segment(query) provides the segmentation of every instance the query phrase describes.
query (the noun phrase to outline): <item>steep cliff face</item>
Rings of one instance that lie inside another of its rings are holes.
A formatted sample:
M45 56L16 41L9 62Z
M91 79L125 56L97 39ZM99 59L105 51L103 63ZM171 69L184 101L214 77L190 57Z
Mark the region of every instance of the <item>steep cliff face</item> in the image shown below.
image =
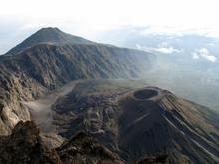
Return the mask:
M140 51L114 47L112 46L94 43L85 39L64 33L57 29L47 28L39 31L10 51L7 54L0 57L0 134L8 134L10 131L19 120L30 120L30 115L28 109L21 103L24 101L31 100L43 95L50 91L63 85L73 80L79 79L102 78L130 78L139 77L151 67L154 56L150 54Z

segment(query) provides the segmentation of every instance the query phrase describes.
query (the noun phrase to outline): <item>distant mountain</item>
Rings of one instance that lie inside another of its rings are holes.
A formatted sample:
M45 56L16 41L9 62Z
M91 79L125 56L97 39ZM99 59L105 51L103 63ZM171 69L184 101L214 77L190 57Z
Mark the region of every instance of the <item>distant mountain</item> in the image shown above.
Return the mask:
M63 137L68 138L77 133L82 129L97 139L112 151L117 152L126 163L133 163L140 159L144 159L153 155L167 155L171 163L218 163L219 159L219 124L218 119L219 115L205 107L178 97L168 91L153 87L147 87L140 89L135 89L124 84L107 81L88 81L79 83L70 93L60 98L52 106L53 126L54 124L57 133ZM41 124L42 127L47 125Z
M19 120L30 120L29 110L22 105L22 101L34 99L45 94L50 91L55 89L73 80L83 79L104 78L132 78L141 77L141 75L150 70L156 57L152 54L141 51L100 44L94 44L90 41L64 33L56 28L45 28L47 29L42 29L31 36L15 48L9 51L11 55L7 54L0 57L0 111L1 115L0 122L0 134L9 133L10 131Z
M6 54L8 55L12 55L17 54L23 51L28 48L35 46L39 44L54 44L59 45L68 44L72 45L73 44L96 44L93 42L80 37L69 34L63 32L57 28L53 28L49 27L50 28L43 28L38 31L29 37L21 43L7 52Z

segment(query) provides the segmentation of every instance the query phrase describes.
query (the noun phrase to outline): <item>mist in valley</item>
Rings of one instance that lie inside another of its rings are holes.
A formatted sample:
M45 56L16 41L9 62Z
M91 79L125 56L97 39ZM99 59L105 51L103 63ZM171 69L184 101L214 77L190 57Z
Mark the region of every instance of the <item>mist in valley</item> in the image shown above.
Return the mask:
M149 27L124 27L126 28L114 30L110 33L101 36L99 40L107 41L107 43L114 44L125 47L137 49L152 53L156 55L156 61L150 71L146 70L144 75L143 73L143 80L151 85L155 85L173 92L179 96L191 100L215 110L219 111L219 80L218 76L219 70L219 40L215 37L199 34L193 32L189 33L181 34L156 33L151 33Z

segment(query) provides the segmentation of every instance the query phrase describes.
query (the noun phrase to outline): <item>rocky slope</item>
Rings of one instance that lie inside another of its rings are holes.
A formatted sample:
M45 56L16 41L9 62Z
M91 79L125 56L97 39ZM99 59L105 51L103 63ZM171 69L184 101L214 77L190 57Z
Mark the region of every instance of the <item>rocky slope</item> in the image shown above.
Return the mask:
M15 127L12 132L11 136L0 137L0 163L9 164L27 164L31 163L36 164L46 163L55 164L60 164L64 163L75 164L79 163L90 164L98 163L107 164L121 164L123 163L116 154L111 152L92 138L82 132L73 137L71 140L65 142L59 147L55 149L49 149L47 145L43 141L40 135L39 130L33 122L26 121L28 122L19 122Z
M94 81L89 81L78 84L74 90L68 94L58 99L56 103L52 105L53 113L53 123L55 127L54 132L66 138L70 137L83 129L111 150L119 154L122 159L128 163L132 163L146 156L145 160L150 159L150 156L155 156L156 154L167 155L172 163L196 163L218 163L219 157L219 129L218 114L213 112L207 108L186 100L177 97L168 91L153 87L148 87L141 89L132 89L124 85L118 85L105 81L100 82Z
M22 103L23 101L32 100L45 94L50 91L63 85L73 80L79 79L102 78L132 78L141 76L141 74L150 69L154 57L150 54L140 51L115 47L111 46L94 43L81 38L64 33L55 28L45 28L34 34L8 53L6 55L0 56L0 134L8 134L10 131L19 120L30 120L30 115L28 110Z
M33 122L19 122L15 127L13 130L11 135L9 136L0 137L0 163L4 163L6 164L13 163L17 163L21 164L26 163L32 163L36 164L43 163L51 163L49 164L61 163L60 159L57 152L53 150L51 150L43 143L41 138L39 134L39 130Z
M0 134L9 135L0 137L0 163L13 163L13 159L18 163L137 163L219 163L219 127L218 114L205 107L178 97L168 91L155 87L142 87L145 85L128 79L140 77L153 66L154 56L145 52L115 47L108 45L98 44L85 39L70 35L53 28L42 29L0 58ZM30 119L34 120L44 133L40 134L36 126ZM57 92L52 92L64 86L69 85L64 89ZM28 122L19 122L21 119ZM127 80L117 80L122 78Z
M5 136L0 138L0 162L9 163L12 159L16 159L16 163L92 163L137 163L141 164L146 163L218 163L219 152L218 147L219 132L218 115L204 107L194 103L177 97L168 91L153 87L147 87L140 89L134 89L132 84L121 81L93 80L78 82L71 92L66 95L60 97L52 107L53 111L52 115L54 128L53 134L49 135L44 133L40 135L38 130L33 122L18 123L10 136ZM65 138L65 143L53 144L58 142L55 138L55 133ZM15 149L16 153L12 153ZM136 86L136 81L133 85ZM82 129L86 132L81 132Z
M124 162L120 160L120 159L117 154L113 153L110 151L105 147L100 144L95 140L91 137L83 132L79 132L81 133L76 134L71 140L64 143L61 146L57 148L56 149L63 163L73 163L71 164L80 163L85 163L89 164L91 163L110 164L123 164Z

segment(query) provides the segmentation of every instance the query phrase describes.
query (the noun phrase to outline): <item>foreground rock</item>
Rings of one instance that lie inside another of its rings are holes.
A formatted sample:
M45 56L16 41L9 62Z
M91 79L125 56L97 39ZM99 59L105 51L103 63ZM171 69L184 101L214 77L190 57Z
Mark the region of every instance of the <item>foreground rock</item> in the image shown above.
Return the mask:
M15 127L12 132L11 136L4 136L0 137L0 163L9 164L45 164L43 163L52 164L59 164L63 163L74 164L94 164L98 163L105 164L119 164L123 163L118 156L111 152L106 148L99 144L90 137L83 133L80 133L74 137L68 142L63 143L59 148L55 149L49 149L46 144L42 141L39 130L33 122L28 121L26 122L19 122Z
M108 149L104 147L91 137L82 132L80 132L69 141L63 144L63 145L56 149L63 163L84 163L93 164L91 163L97 164L95 163L108 164L112 163L115 164L121 164L123 163L116 154L112 153Z
M7 163L13 164L11 163L21 164L34 163L32 164L48 163L52 164L57 163L61 163L61 162L58 155L56 151L52 150L51 150L43 143L39 134L39 130L33 122L27 121L29 122L19 122L15 127L12 132L13 133L9 136L5 136L0 138L0 163L9 164Z

